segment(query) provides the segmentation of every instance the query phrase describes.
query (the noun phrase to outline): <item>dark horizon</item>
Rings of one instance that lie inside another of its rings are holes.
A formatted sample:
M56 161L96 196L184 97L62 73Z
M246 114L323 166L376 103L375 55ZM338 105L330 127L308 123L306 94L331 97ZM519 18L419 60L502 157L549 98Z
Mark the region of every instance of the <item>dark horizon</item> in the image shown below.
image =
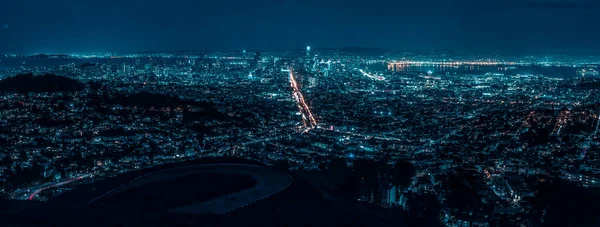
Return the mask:
M473 50L441 48L421 49L405 49L387 48L373 47L355 46L333 47L317 47L311 46L313 51L353 51L357 50L376 51L383 51L399 53L411 53L422 54L448 52L459 56L472 54L483 55L503 55L516 57L523 56L535 56L546 55L550 56L557 55L561 55L573 57L600 57L600 52L591 50L544 50L523 52L494 50L495 51L479 51ZM218 52L229 53L241 53L245 50L247 53L264 52L300 52L305 51L306 46L296 47L298 48L284 49L231 49L209 50L196 50L192 49L186 50L151 50L129 51L83 51L63 52L59 51L55 52L22 52L14 51L0 52L0 54L15 54L28 56L41 55L62 55L85 54L98 54L107 53L123 55L134 54L147 54L170 53L214 53Z
M356 46L379 48L418 50L449 49L467 52L505 52L532 53L543 52L594 53L600 51L600 44L595 41L600 32L592 27L600 18L600 3L593 0L528 0L524 1L502 0L486 1L462 0L449 2L438 0L389 2L378 0L367 3L359 1L276 1L272 0L254 1L190 1L186 0L166 1L93 1L61 0L50 2L35 0L3 2L0 7L0 35L4 37L0 45L0 52L52 53L113 52L123 53L149 51L191 50L208 51L231 50L284 50L300 48L307 45L329 48Z

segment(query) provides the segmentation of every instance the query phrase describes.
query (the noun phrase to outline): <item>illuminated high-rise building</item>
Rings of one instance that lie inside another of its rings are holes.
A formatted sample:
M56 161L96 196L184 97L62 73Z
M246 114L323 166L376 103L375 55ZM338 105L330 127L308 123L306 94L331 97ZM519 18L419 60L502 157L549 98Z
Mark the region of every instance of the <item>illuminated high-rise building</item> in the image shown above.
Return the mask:
M308 46L306 48L306 55L304 61L307 68L313 68L313 57L311 53L311 48L312 47Z

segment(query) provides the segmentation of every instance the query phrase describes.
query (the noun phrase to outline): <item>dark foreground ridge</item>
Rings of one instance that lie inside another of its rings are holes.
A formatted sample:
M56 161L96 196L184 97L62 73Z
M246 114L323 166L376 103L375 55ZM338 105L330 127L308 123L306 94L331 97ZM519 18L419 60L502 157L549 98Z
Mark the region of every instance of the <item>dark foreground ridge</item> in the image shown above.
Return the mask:
M35 202L3 202L0 212L0 223L16 226L108 226L123 225L166 226L181 225L246 226L319 226L323 225L336 226L387 226L399 223L375 208L349 201L339 200L325 194L295 174L272 168L254 161L234 158L212 158L165 165L127 173L78 187L45 203Z
M52 74L47 74L39 76L35 76L32 74L20 74L13 77L6 78L0 81L0 92L30 93L31 92L35 93L40 92L74 92L82 90L85 86L83 84L77 81L63 76L59 76Z

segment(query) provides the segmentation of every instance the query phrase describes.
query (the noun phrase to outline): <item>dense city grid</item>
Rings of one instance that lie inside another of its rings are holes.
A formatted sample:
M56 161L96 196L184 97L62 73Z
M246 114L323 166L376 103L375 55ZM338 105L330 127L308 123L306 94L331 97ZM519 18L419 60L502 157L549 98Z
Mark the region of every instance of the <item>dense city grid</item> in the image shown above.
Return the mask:
M454 54L449 52L400 52L375 49L307 49L300 51L274 52L239 52L59 55L0 55L0 196L14 200L47 200L77 186L138 169L204 157L233 156L256 160L295 172L334 195L408 213L406 217L426 219L421 224L500 226L531 226L561 218L575 225L597 223L598 204L592 204L578 216L570 211L598 193L600 186L600 81L598 77L598 57L481 55Z

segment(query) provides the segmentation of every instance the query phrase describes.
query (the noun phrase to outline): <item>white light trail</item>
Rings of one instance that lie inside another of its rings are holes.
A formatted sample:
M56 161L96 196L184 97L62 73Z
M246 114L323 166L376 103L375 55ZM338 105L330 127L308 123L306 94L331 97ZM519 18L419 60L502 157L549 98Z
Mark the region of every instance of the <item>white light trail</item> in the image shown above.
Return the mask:
M367 73L361 69L358 70L365 76L369 77L369 78L381 81L385 80L386 78L381 76L375 75L374 75Z

